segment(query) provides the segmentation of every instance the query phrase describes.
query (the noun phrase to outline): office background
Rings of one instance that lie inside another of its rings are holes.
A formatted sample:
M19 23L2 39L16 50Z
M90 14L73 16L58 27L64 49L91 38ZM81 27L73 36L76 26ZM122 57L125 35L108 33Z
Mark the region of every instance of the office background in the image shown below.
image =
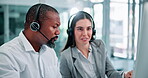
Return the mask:
M145 2L142 0L0 0L0 45L12 39L17 36L18 36L19 32L23 29L24 25L25 17L26 13L30 7L31 6L36 3L45 3L50 5L54 7L59 11L61 19L61 24L60 28L61 34L60 33L59 38L56 42L56 46L55 50L56 52L58 57L60 58L60 52L64 46L66 42L65 42L67 38L67 33L66 33L68 18L73 14L80 10L83 10L89 13L93 16L95 23L96 34L96 38L102 39L105 43L108 51L108 55L115 68L118 70L122 70L126 71L131 70L134 68L134 63L137 50L138 28L140 23L141 5Z

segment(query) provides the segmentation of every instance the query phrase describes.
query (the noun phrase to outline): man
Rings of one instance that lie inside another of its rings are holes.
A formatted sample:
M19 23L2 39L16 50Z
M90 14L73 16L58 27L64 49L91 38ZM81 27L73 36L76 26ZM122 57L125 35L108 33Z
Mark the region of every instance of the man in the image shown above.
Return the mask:
M60 20L58 11L54 8L48 5L44 4L35 4L37 5L33 5L28 11L26 15L26 19L24 27L24 30L20 32L19 36L8 42L4 44L0 47L0 78L61 78L61 75L59 71L58 63L58 59L53 48L55 46L54 41L56 41L60 33L59 28L60 24Z

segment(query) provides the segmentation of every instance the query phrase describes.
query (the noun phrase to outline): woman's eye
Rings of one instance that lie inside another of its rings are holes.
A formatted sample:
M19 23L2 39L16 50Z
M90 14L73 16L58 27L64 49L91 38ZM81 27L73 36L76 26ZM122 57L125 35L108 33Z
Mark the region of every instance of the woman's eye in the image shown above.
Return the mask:
M87 30L92 30L92 27L88 27Z
M77 29L80 30L82 30L82 28Z
M84 30L82 29L84 28L81 27L77 28L77 30Z

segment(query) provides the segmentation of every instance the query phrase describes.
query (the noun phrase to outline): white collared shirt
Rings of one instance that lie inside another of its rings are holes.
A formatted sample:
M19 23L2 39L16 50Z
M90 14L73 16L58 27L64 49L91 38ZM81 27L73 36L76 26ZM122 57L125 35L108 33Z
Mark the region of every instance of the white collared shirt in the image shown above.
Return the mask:
M35 51L22 32L21 32L18 37L17 37L10 41L4 44L0 47L0 78L61 78L61 75L59 69L58 59L55 53L54 49L47 47L49 46L43 45L41 48L39 52L35 52Z

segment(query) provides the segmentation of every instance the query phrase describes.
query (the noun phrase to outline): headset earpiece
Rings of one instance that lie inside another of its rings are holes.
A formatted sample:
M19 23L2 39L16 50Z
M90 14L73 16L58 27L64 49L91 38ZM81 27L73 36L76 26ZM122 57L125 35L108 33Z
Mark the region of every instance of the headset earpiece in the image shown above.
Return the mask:
M40 25L36 22L32 22L30 25L30 29L33 31L39 31L40 27Z
M69 18L68 23L68 27L67 32L68 36L72 36L72 32L73 30L71 26L71 24L73 20L73 18L74 18L76 14L74 14Z
M72 28L68 28L67 30L67 34L70 36L72 36Z
M91 35L95 35L96 34L96 30L94 28L93 30L93 34Z
M39 19L39 12L42 5L43 4L39 4L39 6L37 8L35 15L35 19L34 20L30 25L30 29L33 31L39 31L40 30L40 26L38 22L37 22Z

